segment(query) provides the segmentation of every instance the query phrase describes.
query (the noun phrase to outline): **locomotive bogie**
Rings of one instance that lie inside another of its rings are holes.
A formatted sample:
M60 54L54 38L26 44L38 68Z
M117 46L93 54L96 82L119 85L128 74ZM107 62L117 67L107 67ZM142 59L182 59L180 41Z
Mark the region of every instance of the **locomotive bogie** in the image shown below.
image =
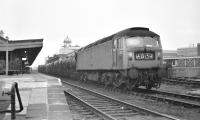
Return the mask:
M135 69L133 68L128 71L128 75L132 84L131 87L132 88L141 86L145 86L147 89L151 89L153 87L158 88L160 87L161 79L159 74L159 70L158 68L150 69Z
M84 72L82 73L84 77L85 77L83 81L88 81L86 80L94 81L98 81L99 76L98 72Z
M129 89L129 80L127 76L125 71L111 70L109 71L94 71L96 72L89 71L85 72L87 71L81 73L81 81L84 82L89 81L87 80L94 81L95 81L102 84L106 87L118 88Z

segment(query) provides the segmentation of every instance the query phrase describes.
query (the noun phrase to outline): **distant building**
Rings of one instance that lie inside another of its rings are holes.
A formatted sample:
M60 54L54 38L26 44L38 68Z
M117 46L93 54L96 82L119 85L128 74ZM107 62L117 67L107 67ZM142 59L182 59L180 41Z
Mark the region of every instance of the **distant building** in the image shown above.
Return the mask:
M177 50L163 50L163 57L166 58L181 57L191 57L200 56L200 43L198 43L197 46L187 47L181 48L177 48Z
M177 50L163 50L163 57L166 58L171 58L178 57Z
M80 47L80 46L77 45L73 46L71 44L71 39L70 41L69 37L66 37L63 43L64 43L64 44L60 50L59 49L59 54L57 54L51 57L47 57L46 60L46 64L54 62L60 60L64 60L68 59L69 56L73 56L75 54L73 52L81 48Z
M197 56L200 56L200 43L198 43L197 46L187 47L183 48L179 48L176 50L165 50L163 51L163 55L164 63L169 64L173 66L186 67L194 67L199 66L199 57Z
M77 45L73 46L71 44L71 39L70 41L69 37L66 37L63 43L64 43L64 46L59 50L59 54L68 54L76 50L80 49L80 46Z
M179 48L178 47L177 52L178 56L189 57L193 56L197 56L198 55L197 52L197 47L195 46L193 47Z

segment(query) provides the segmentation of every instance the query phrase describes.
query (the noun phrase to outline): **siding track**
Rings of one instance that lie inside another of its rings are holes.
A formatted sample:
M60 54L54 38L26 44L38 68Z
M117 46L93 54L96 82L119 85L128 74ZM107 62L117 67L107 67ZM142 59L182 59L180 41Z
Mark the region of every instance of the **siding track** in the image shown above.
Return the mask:
M200 97L198 96L188 95L184 94L180 94L169 92L164 91L148 90L148 91L144 89L138 89L137 91L133 92L130 93L133 94L146 97L147 98L149 98L160 101L163 101L177 105L179 105L192 108L197 107L195 108L200 108Z
M194 80L196 79L192 80L185 79L181 79L175 78L177 79L173 78L175 79L163 78L163 80L162 78L163 82L175 84L184 85L197 86L199 87L200 85L200 81L198 80Z

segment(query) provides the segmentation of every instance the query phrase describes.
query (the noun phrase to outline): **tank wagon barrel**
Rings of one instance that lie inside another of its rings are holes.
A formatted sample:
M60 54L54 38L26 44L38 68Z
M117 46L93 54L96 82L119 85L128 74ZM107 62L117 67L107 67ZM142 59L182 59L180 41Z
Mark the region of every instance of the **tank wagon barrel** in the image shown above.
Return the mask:
M75 72L80 75L80 79L83 81L91 80L96 81L105 85L105 87L111 86L115 88L132 89L136 88L140 86L144 86L148 89L151 89L153 87L158 88L161 82L162 56L162 47L159 35L149 30L149 28L137 27L129 28L99 40L84 47L78 50L74 55L74 61L61 63L57 62L50 65L40 66L40 71L44 71L49 72L50 69L53 74L62 74L60 73L67 74L60 71L66 71ZM70 68L70 66L71 65L74 67ZM67 66L64 64L70 64Z

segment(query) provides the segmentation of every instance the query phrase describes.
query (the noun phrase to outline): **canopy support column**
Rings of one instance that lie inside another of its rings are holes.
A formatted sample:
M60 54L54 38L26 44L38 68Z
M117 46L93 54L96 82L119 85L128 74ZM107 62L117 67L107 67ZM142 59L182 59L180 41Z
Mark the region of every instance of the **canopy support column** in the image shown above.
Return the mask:
M8 53L9 55L8 48L8 43L7 41L6 50L6 75L8 75L9 65L9 60L7 59L9 59L8 55L9 57Z

